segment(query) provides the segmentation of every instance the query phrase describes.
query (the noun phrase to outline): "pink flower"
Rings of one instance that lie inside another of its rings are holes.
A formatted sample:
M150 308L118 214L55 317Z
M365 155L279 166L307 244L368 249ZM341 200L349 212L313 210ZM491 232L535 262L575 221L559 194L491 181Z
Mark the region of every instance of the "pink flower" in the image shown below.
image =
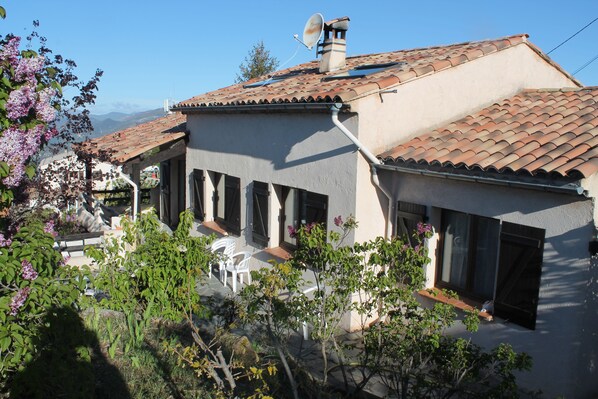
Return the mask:
M30 291L30 287L25 287L19 290L18 290L16 294L12 297L10 305L11 311L10 310L10 315L15 316L17 315L18 311L24 304L29 295Z
M23 279L32 281L35 280L38 276L38 274L29 261L25 260L23 260L21 264L22 266L22 277Z
M54 121L56 113L56 110L52 106L51 102L52 98L56 93L56 91L50 88L46 88L38 93L38 101L35 105L35 109L37 118L44 122L48 123Z
M50 220L45 224L44 228L44 232L50 234L51 234L54 236L58 235L57 234L55 231L55 224L53 220Z
M15 81L22 82L26 81L37 85L37 80L35 74L41 71L44 66L45 62L45 58L42 56L34 56L36 57L24 58L20 58L17 66L15 70Z
M297 235L297 231L293 226L289 225L287 228L289 236L292 238L295 238Z
M25 166L29 158L38 151L41 143L41 135L45 129L42 125L38 125L29 130L23 131L16 127L10 127L4 131L0 139L0 161L6 162L11 168L11 174L3 180L3 183L10 187L15 187L19 185L24 175Z
M58 131L56 128L53 128L46 130L44 134L44 139L47 141L58 135Z
M417 232L419 235L423 235L427 233L432 231L432 229L431 225L420 222L417 225Z
M65 266L71 258L71 256L67 254L68 255L64 255L63 261L62 259L59 263L59 266Z
M32 86L26 84L10 92L6 105L7 117L14 121L20 118L28 115L30 110L34 107L36 99L36 94Z
M337 227L341 227L343 223L342 216L340 215L334 218L334 223Z
M1 232L0 234L0 247L7 247L11 245L12 244L12 240L9 238L5 238L5 237Z
M4 62L7 61L11 67L17 67L20 41L20 37L12 37L8 42L3 48L0 52L0 61Z

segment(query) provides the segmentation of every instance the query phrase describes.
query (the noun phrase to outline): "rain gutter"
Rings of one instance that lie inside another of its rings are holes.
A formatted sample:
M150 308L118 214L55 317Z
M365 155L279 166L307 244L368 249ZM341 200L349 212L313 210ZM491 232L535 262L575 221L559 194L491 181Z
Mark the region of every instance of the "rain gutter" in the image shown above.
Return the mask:
M133 204L133 213L132 218L133 222L135 222L138 211L139 191L138 185L133 182L129 177L129 176L122 172L121 166L120 168L119 166L116 170L121 178L122 178L129 184L133 187L133 197L134 195Z
M390 238L392 234L392 227L390 222L393 202L391 193L384 187L380 183L376 168L382 165L381 161L368 150L338 119L338 114L344 104L336 103L330 107L332 122L342 133L354 143L365 158L369 161L370 165L372 183L388 198L388 211L385 223L385 234L386 238Z
M335 103L325 102L314 102L312 103L283 103L261 104L230 105L214 106L196 106L192 105L188 106L177 106L172 108L172 111L177 111L185 113L239 113L262 112L303 112L301 111L311 112L318 111L326 114Z
M425 169L419 169L395 165L381 164L377 166L381 169L410 174L455 180L488 184L518 188L531 189L541 191L565 194L588 197L588 193L581 185L572 183L566 183L562 185L557 185L531 182L499 179L483 176L478 176L464 175L447 172L436 171Z

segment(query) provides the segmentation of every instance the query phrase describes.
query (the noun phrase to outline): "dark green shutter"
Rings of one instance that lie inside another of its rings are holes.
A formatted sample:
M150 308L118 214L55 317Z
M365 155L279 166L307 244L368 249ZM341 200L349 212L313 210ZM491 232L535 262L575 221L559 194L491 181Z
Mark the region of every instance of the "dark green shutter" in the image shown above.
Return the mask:
M260 245L267 246L269 238L268 235L268 198L269 200L268 184L260 182L253 182L253 226L252 233L254 242Z
M540 284L545 232L545 230L506 222L502 224L500 253L495 304L495 314L499 317L504 318L528 328L535 330L538 299Z
M193 209L195 218L200 221L203 222L205 218L204 203L203 205L204 197L204 178L203 171L201 170L194 169L192 178L193 190Z
M224 221L230 232L240 236L240 178L225 175L225 214Z

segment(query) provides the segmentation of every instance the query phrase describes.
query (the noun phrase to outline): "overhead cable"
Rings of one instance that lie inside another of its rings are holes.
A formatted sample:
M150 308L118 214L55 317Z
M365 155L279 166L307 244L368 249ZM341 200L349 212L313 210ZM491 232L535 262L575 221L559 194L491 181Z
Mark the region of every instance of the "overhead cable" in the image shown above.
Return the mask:
M574 37L580 33L588 27L598 20L598 17L597 17L578 31L561 43L551 50L547 52L547 55L551 53L566 43Z
M576 75L579 72L584 69L592 63L598 59L598 53L597 55L592 58L592 59L587 62L582 66L572 73L572 75Z

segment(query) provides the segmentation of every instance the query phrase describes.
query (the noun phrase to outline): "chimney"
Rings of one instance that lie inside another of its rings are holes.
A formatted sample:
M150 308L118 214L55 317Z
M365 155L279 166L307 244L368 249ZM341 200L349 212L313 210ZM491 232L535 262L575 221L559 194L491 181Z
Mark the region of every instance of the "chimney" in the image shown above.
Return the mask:
M326 22L324 25L324 39L323 43L319 45L322 49L317 53L322 55L319 66L319 72L324 73L334 71L345 67L346 63L346 42L345 38L349 25L350 18L346 17L342 17Z

